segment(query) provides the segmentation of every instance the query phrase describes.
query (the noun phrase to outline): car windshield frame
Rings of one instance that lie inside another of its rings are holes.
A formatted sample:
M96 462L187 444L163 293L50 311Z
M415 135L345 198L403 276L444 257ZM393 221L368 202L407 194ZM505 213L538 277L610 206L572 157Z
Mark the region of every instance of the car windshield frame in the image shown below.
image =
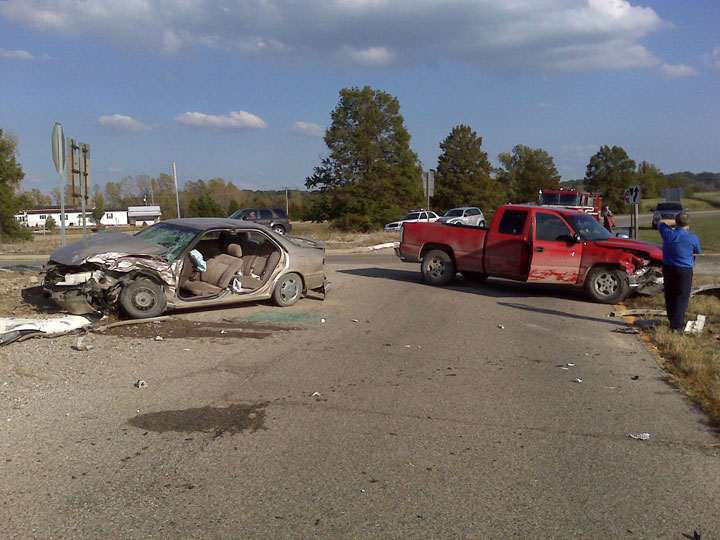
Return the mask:
M149 243L159 246L167 248L167 252L162 255L169 261L175 261L188 245L192 243L195 238L204 232L192 228L164 222L160 222L136 233L135 236Z
M579 213L564 216L574 230L580 237L584 241L600 241L607 240L611 237L611 233L600 224L595 217L589 214Z

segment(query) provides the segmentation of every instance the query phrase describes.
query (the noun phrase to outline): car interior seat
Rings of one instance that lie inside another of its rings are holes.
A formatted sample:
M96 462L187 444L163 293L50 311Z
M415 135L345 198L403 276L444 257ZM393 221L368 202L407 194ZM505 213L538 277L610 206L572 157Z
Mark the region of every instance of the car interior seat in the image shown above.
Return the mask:
M207 269L194 279L186 280L181 287L196 296L206 296L216 294L229 286L231 281L242 268L246 261L243 258L242 248L237 244L229 244L227 248L227 253L220 254L212 258L207 261Z

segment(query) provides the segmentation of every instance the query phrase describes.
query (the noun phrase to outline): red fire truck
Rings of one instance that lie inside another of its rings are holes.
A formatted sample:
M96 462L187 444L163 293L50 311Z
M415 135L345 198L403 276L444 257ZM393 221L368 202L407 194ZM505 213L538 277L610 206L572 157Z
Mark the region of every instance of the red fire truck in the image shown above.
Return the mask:
M539 190L539 205L561 208L575 209L594 216L597 220L601 222L601 214L603 201L602 197L602 193L593 193L577 191L573 188L556 188L552 189Z

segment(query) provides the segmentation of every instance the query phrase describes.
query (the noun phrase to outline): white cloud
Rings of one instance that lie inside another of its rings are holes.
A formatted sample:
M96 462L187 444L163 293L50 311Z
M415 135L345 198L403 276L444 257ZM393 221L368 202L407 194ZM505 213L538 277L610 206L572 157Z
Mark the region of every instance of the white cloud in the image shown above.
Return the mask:
M300 121L296 121L293 125L288 131L296 134L311 137L324 137L324 129L317 124Z
M98 121L101 125L115 129L136 132L142 132L151 130L151 127L129 116L118 114L111 115L106 115L98 117Z
M665 79L676 79L688 77L698 76L699 72L693 67L685 65L672 65L664 63L658 68Z
M183 113L175 117L176 121L182 124L198 128L206 128L236 130L241 129L258 129L267 127L267 123L259 117L245 111L233 111L226 115L210 115L198 112L189 112Z
M720 70L720 45L716 45L710 53L705 54L702 58L705 63L711 67L715 69Z
M34 60L35 58L32 54L26 51L22 50L7 50L0 47L0 58L3 58L15 60Z
M93 0L5 0L0 3L0 16L13 23L74 36L77 20L82 20L84 34L105 39L122 47L136 47L176 54L186 48L215 49L249 57L313 58L324 61L351 62L364 67L383 67L401 62L448 58L472 63L482 68L514 71L524 69L554 71L633 68L660 65L661 61L640 42L648 34L672 27L651 8L632 5L629 0L385 0L307 0L300 2L265 0L261 2L216 0Z

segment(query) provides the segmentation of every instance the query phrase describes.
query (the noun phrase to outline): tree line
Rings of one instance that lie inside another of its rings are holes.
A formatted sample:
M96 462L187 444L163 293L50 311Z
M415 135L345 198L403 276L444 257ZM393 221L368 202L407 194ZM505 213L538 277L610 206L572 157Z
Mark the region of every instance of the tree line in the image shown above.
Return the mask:
M331 124L324 136L327 154L304 181L307 191L289 190L287 196L290 216L297 220L331 221L335 228L346 231L371 231L415 208L426 205L422 182L423 167L410 145L411 137L405 126L398 99L388 93L366 86L341 89L339 103L331 112ZM482 147L483 139L469 125L454 126L439 146L441 151L435 169L435 192L430 201L431 208L441 213L455 206L478 205L490 218L500 204L537 201L538 190L560 186L561 179L552 157L545 150L520 144L497 156L500 167L493 167ZM624 210L624 190L631 185L641 185L643 198L658 197L664 187L686 187L686 195L705 190L720 190L720 173L684 173L664 174L654 165L645 161L636 164L622 147L604 145L590 158L584 178L562 184L605 194L604 199L616 212ZM262 191L242 190L222 178L186 181L180 194L180 212L183 217L206 216L227 216L244 207L286 207L286 190ZM0 131L0 240L29 238L29 234L12 217L21 209L60 203L59 187L47 195L36 189L21 192L20 183L25 174L16 158L17 140ZM164 220L178 216L173 177L163 172L156 178L146 175L130 176L93 188L91 206L98 221L105 210L153 203L160 206Z

